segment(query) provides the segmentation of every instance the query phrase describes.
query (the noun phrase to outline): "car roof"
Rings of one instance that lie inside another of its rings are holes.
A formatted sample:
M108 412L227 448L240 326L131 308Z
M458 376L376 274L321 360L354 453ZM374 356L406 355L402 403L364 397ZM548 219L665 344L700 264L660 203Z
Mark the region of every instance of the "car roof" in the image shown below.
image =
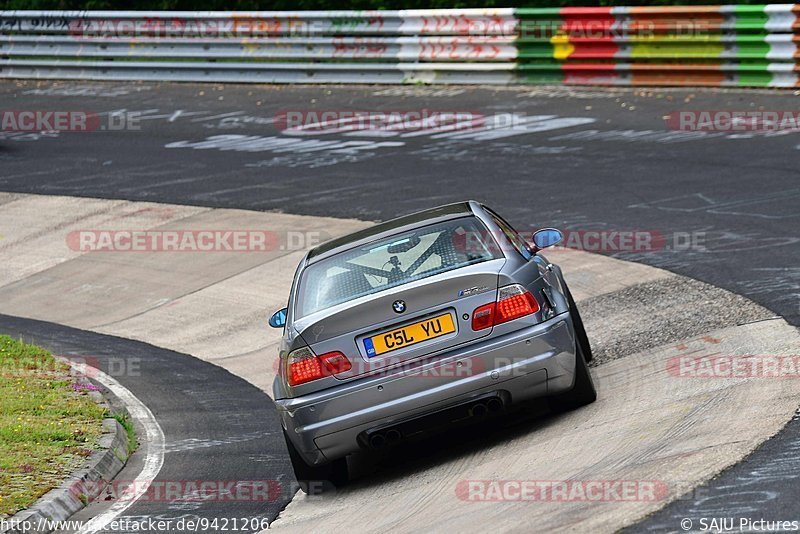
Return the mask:
M432 223L475 214L474 208L480 205L474 201L465 201L437 207L414 213L380 223L365 229L322 243L308 252L306 259L308 263L313 263L323 258L390 235L415 228L425 226Z

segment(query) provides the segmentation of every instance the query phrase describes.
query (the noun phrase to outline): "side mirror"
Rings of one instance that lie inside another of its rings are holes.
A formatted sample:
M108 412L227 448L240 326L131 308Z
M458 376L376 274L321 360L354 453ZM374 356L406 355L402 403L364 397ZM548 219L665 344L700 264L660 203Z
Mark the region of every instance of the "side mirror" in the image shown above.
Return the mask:
M554 228L545 228L537 231L533 234L532 239L534 247L534 253L540 250L557 244L563 240L563 236L562 232Z
M272 315L269 320L269 326L276 328L283 328L286 323L287 312L287 308L283 308Z

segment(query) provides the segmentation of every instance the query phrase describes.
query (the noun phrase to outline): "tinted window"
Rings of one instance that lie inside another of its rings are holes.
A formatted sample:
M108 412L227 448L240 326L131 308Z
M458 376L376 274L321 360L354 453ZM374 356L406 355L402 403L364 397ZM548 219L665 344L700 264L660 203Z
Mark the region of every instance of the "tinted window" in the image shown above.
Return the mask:
M489 260L502 257L489 235L485 226L476 217L467 217L423 227L332 256L306 267L301 279L296 310L298 318L337 304L434 275Z

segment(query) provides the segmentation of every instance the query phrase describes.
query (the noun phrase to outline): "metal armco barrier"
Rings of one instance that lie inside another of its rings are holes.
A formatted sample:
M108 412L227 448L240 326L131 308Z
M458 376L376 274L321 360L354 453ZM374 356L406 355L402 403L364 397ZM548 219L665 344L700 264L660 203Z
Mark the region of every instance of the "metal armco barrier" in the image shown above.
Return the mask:
M289 83L391 83L641 85L795 87L799 84L800 3L738 6L488 9L374 11L246 12L0 11L0 78Z

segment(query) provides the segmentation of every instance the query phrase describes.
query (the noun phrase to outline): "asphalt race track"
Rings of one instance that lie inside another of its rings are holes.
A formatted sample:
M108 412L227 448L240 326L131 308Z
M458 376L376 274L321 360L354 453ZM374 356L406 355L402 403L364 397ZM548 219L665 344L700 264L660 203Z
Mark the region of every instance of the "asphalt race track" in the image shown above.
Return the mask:
M202 499L189 497L186 502L169 502L166 491L153 490L126 510L119 520L135 521L147 518L178 521L183 519L273 520L297 490L290 475L290 466L272 401L258 389L223 369L187 355L126 339L103 335L49 323L0 315L0 331L47 348L54 354L92 365L97 364L101 370L115 378L146 404L155 415L165 434L164 465L155 480L161 484L153 487L167 488L167 484L176 483L188 489L190 481L245 481L254 488L259 481L270 490L264 499ZM108 500L100 499L74 516L75 520L87 520L102 512L119 499L125 486L135 480L142 460L138 450L115 480L121 481Z
M749 298L800 326L800 184L798 168L800 142L796 133L676 132L665 120L680 110L756 109L791 110L797 106L793 92L693 90L614 90L327 87L282 87L8 82L0 84L0 95L16 109L82 109L117 118L118 131L108 128L90 133L0 133L0 191L139 200L376 220L451 201L474 198L495 207L521 230L549 226L576 231L646 231L666 237L656 250L601 250L597 252L662 268L716 285ZM728 516L758 511L766 517L789 520L800 495L800 462L796 453L800 439L800 421L795 420L751 456L687 498L677 501L631 530L674 528L679 518L695 515ZM367 135L363 132L284 132L274 118L283 111L340 110L461 110L481 114L514 113L521 117L515 127L464 135L433 131ZM186 356L133 342L3 317L0 326L58 350L88 350L80 342L131 343L143 358L182 360L187 380L239 380L223 371ZM229 458L252 477L249 456L264 458L265 479L288 472L282 443L255 440L208 450L226 454L220 478L237 479L228 467ZM178 414L163 430L177 441L207 430L209 440L248 434L231 418L199 425ZM276 427L267 397L243 382L235 388L219 387L219 394L243 396L235 405L238 414L259 410L265 419L260 431ZM126 385L157 413L162 375L147 385L135 380ZM163 470L162 475L191 479L191 460L175 458L175 471ZM270 519L281 507L282 499L257 511ZM69 331L68 345L59 347L53 335ZM186 413L203 413L196 398Z
M738 292L784 316L791 324L800 325L800 269L796 261L800 249L797 135L708 132L675 132L663 118L679 110L753 109L792 110L798 101L792 92L648 91L644 92L584 90L305 87L19 83L0 83L0 97L20 109L87 109L98 113L124 110L136 114L101 126L140 128L89 133L7 134L0 144L0 190L7 191L142 200L378 220L437 204L473 197L498 208L522 230L551 224L565 229L650 231L679 236L661 250L619 253L619 257L661 267ZM442 132L407 132L392 136L365 136L364 132L282 135L273 118L282 111L339 110L463 110L474 114L517 113L527 117L554 116L502 131L478 132L471 138L453 138ZM684 250L684 243L693 237L703 248Z

